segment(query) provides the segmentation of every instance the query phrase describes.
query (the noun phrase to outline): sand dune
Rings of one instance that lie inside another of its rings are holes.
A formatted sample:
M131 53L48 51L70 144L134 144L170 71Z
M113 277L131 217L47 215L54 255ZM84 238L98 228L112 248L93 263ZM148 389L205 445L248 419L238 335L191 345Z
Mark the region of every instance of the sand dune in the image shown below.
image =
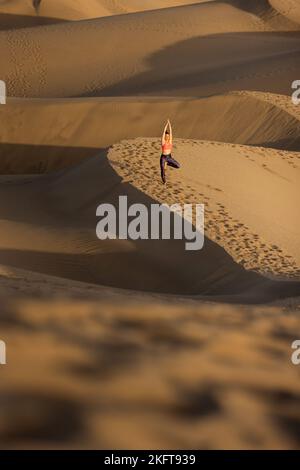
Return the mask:
M202 96L241 89L267 91L289 94L291 83L299 66L300 38L292 32L282 33L272 32L261 18L228 4L207 3L86 21L59 24L37 28L0 33L0 53L3 61L2 74L8 85L9 96L46 97L55 97L115 95L179 95ZM61 47L49 47L54 39ZM223 16L230 17L230 22L221 22ZM22 56L30 57L29 61L23 62ZM109 45L106 40L108 34L110 38ZM17 73L15 63L19 63ZM137 33L140 39L136 40Z
M143 0L143 3L139 0L89 0L89 2L85 2L85 0L63 0L58 3L54 3L48 0L41 0L38 11L40 15L53 16L70 20L77 20L122 14L140 11L156 9L171 7L179 5L198 3L204 3L206 0L179 0Z
M123 14L139 11L171 7L178 5L197 3L201 3L205 0L143 0L142 2L139 0L88 0L61 0L56 2L52 0L4 0L0 2L0 29L5 30L9 29L35 26L58 23L62 21L71 21Z
M0 227L0 338L8 344L9 364L1 369L0 448L284 448L299 448L299 373L291 361L291 344L299 332L300 265L299 236L300 108L291 103L291 83L298 78L300 67L299 9L297 0L230 0L205 2L172 0L60 0L0 2L0 31L1 79L6 81L9 95L7 105L0 107ZM188 252L182 240L98 240L96 236L96 207L103 202L117 203L120 194L137 203L205 203L205 245L202 251ZM159 167L161 126L170 117L175 131L174 156L182 164L179 170L167 168L167 185L161 185Z
M102 0L63 0L57 1L49 0L3 0L0 4L0 31L35 27L64 22L118 15L141 11L171 7L184 4L201 3L207 3L207 0L142 0Z
M145 0L142 2L138 0L90 0L87 2L84 0L61 0L57 2L50 0L2 0L0 3L0 29L4 30L16 28L29 27L41 25L58 23L62 21L70 21L104 17L142 11L152 10L194 4L207 3L225 3L241 9L259 17L271 28L284 30L297 29L297 23L299 23L299 7L296 0L285 0L284 3L280 0L272 0L268 1L254 0L248 2L245 0L225 0L222 2L215 0Z

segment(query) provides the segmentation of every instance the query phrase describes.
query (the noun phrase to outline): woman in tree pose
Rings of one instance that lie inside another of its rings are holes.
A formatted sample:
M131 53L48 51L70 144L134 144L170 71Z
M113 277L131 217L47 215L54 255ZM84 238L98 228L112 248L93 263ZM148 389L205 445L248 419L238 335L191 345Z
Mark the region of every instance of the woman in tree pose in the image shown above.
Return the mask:
M163 131L162 140L162 152L160 160L161 176L163 184L167 183L166 182L165 171L166 165L170 166L174 168L180 168L180 164L176 160L172 158L172 149L173 141L172 128L169 118Z

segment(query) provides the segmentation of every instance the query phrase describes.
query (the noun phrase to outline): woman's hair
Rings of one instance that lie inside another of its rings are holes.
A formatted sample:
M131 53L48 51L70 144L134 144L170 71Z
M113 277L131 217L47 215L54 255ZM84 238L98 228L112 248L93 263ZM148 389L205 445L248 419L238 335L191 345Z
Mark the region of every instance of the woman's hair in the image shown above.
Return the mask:
M169 130L166 130L165 134L167 135L171 135L170 134Z

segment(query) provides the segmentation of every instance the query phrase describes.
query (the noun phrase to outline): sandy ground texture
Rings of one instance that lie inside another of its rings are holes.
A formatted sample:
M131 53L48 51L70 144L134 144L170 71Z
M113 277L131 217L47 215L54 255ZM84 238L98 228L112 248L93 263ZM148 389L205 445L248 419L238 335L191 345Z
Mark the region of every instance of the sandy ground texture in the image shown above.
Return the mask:
M300 77L300 7L296 1L280 0L188 2L182 1L126 1L23 1L0 2L0 31L1 79L7 81L8 103L0 108L0 338L7 344L7 365L0 366L0 448L218 448L300 448L300 367L291 363L291 343L300 336L300 258L299 243L300 107L291 103L291 83ZM120 195L127 195L129 203L203 203L205 207L205 243L202 251L189 252L181 240L97 240L96 235L96 208L101 202L117 204ZM159 167L161 126L170 117L175 133L173 154L182 168L167 168L167 184L161 184Z

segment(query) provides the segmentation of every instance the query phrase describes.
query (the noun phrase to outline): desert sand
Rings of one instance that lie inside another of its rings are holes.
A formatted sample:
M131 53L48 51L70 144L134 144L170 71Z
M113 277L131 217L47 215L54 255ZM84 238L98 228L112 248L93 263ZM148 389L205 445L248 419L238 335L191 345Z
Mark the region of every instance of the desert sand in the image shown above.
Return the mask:
M203 3L207 0L142 0L103 0L61 0L57 1L47 0L2 0L0 4L0 29L20 28L27 27L58 23L64 21L70 21L87 19L124 14L140 11L165 8L181 5L196 3Z
M0 299L0 339L7 343L7 365L0 367L0 448L223 449L300 448L300 367L291 363L291 343L300 336L300 254L299 245L300 107L291 102L291 83L300 78L300 7L295 0L246 1L242 0L200 2L159 0L140 2L132 0L104 1L45 1L35 3L18 0L0 3L0 28L1 80L7 81L8 103L0 108ZM182 240L97 240L95 232L97 206L103 202L116 203L120 195L127 195L130 202L150 203L205 203L205 243L202 251L187 252ZM174 156L181 164L180 170L167 169L167 186L161 184L159 169L160 136L165 119L170 118L174 128Z

